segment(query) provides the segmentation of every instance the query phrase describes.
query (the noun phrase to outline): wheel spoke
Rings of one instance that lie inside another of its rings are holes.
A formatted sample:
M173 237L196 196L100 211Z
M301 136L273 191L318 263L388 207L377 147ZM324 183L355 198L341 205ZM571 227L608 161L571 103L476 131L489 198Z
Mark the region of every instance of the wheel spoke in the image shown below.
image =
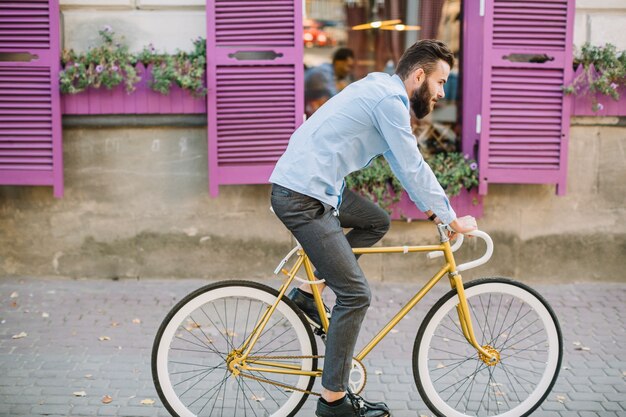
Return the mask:
M160 384L159 394L164 403L178 414L191 414L213 417L291 415L299 409L308 395L298 390L285 390L281 385L300 388L299 381L307 388L315 378L285 373L268 373L261 371L254 371L247 374L266 382L255 379L248 380L241 374L235 378L227 364L243 352L233 349L242 345L258 327L264 313L276 299L275 291L258 283L229 285L219 284L209 285L204 292L198 291L182 300L168 317L169 322L159 330L157 337L158 348L153 356L153 363L159 371L155 383ZM308 326L288 304L280 301L262 332L255 337L256 345L249 356L260 359L264 356L277 363L303 367L305 362L298 357L308 357L307 368L315 369L317 361L313 335ZM272 359L272 356L285 356L284 359ZM218 292L212 292L213 285ZM163 356L157 352L167 352Z
M439 415L470 416L489 417L502 414L519 415L529 414L538 404L528 402L527 398L542 398L554 382L558 368L557 364L562 353L560 339L554 336L558 330L558 324L543 301L538 303L534 293L521 284L495 279L467 284L465 292L475 330L476 338L482 346L489 345L498 352L498 362L490 367L464 338L457 322L458 295L452 290L430 310L419 332L414 357L415 380L426 402ZM544 377L548 369L552 373L547 384Z

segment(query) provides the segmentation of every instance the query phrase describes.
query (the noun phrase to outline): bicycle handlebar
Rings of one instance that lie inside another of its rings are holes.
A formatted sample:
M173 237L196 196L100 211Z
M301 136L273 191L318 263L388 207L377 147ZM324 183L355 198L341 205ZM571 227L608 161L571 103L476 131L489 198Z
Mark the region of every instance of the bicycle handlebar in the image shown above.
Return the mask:
M457 271L464 271L484 264L489 261L493 253L493 242L490 236L485 232L478 230L470 232L467 235L475 236L484 240L487 246L486 250L482 257L477 259L457 266ZM457 239L451 248L453 252L459 249L463 243L464 239L464 234L458 234ZM431 252L426 256L430 259L443 256L443 252L439 251L435 252Z

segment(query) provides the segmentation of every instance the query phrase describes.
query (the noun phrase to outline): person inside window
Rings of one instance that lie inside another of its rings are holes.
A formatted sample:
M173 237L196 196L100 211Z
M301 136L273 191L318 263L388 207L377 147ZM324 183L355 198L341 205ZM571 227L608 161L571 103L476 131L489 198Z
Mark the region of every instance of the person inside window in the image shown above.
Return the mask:
M332 63L327 63L308 69L305 73L305 106L307 117L309 117L322 105L329 99L341 91L352 82L352 74L355 64L353 51L348 48L339 48L333 55Z

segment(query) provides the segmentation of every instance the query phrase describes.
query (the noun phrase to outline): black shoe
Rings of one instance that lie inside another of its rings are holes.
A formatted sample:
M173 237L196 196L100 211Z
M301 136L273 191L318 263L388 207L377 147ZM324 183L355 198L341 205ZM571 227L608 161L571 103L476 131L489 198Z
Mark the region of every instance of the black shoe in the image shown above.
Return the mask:
M310 296L302 291L298 288L293 288L288 296L300 309L302 311L309 322L315 329L322 329L321 319L318 312L314 299ZM330 309L325 305L324 305L327 315L330 319Z
M388 407L383 403L373 403L365 401L359 396L355 394L347 393L341 404L334 406L330 406L318 399L316 414L317 417L390 417L391 415Z

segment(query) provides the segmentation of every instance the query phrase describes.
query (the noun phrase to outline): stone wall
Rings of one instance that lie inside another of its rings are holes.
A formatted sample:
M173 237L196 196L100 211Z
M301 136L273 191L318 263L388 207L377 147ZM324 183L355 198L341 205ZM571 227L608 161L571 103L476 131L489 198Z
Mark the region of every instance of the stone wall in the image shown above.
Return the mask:
M55 275L75 277L171 277L244 278L269 276L280 258L294 243L286 230L269 211L268 186L222 186L218 199L208 197L206 129L193 124L173 126L172 118L137 117L124 120L106 117L81 119L83 124L66 121L64 132L65 198L54 200L50 187L0 187L0 275ZM493 274L512 276L526 281L549 280L623 280L626 248L626 123L623 119L575 118L571 131L567 196L556 197L553 186L517 185L491 185L484 201L485 214L478 224L495 238L496 249L492 263L466 276ZM64 47L84 50L97 42L97 29L109 24L137 50L151 42L160 50L191 49L191 40L205 34L204 0L61 0ZM626 4L621 0L577 0L575 44L611 42L626 49L626 38L620 29L626 15ZM423 255L372 255L361 258L368 276L373 280L414 280L437 268L435 261L426 261ZM394 223L383 244L434 243L435 230L428 222ZM477 255L482 248L474 240L460 256L461 261Z
M624 36L623 27L626 16L626 2L622 0L576 0L575 28L574 35L574 41L575 45L579 46L586 42L590 42L595 45L602 45L606 43L612 43L622 50L626 50L626 36Z
M206 35L205 0L60 0L64 47L84 50L98 42L97 29L109 24L118 34L125 36L132 50L140 50L142 46L152 43L159 49L172 52L176 49L189 50L192 46L191 40ZM626 49L626 39L622 30L623 23L626 18L626 3L622 0L576 0L576 7L574 41L577 47L588 41L596 45L608 42L615 44L619 49Z
M199 127L170 127L158 125L160 118L146 118L143 126L118 128L95 124L91 127L66 126L64 130L65 198L54 200L50 187L0 187L0 275L55 275L75 277L162 277L257 278L270 276L276 264L293 243L289 234L269 210L268 186L221 186L219 198L210 198L208 194L206 129ZM567 196L557 197L553 186L525 185L491 185L485 200L485 215L479 222L481 228L493 235L496 246L493 262L468 276L497 274L516 277L525 281L548 280L621 280L626 250L626 181L626 124L622 119L591 119L575 119L570 142L568 188ZM361 260L371 280L411 280L423 278L439 264L425 260L424 254L409 255L368 255ZM382 243L391 245L435 243L435 230L429 222L395 222ZM461 262L479 254L482 248L478 242L470 242L460 256Z

